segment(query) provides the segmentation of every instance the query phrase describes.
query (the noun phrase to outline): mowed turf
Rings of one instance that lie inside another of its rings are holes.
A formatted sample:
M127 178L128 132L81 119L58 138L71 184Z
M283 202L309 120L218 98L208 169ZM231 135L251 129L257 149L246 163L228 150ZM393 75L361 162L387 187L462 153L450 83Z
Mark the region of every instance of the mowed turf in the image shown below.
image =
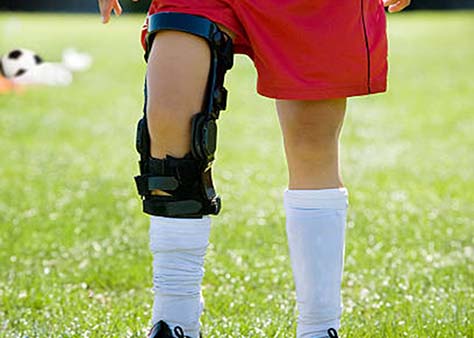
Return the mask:
M62 49L73 46L94 56L92 70L75 76L75 82L68 88L30 88L18 95L0 95L0 337L144 337L151 315L151 258L148 248L148 221L141 211L132 178L137 172L134 144L135 124L141 113L144 65L138 39L142 17L126 16L107 26L100 25L98 16L0 14L0 55L16 46L36 50L47 60L59 60ZM391 60L390 93L350 100L342 142L343 170L351 204L347 229L346 267L343 285L344 309L341 334L345 337L474 337L474 77L474 12L451 12L443 13L409 13L390 16ZM206 309L202 319L205 337L294 337L296 312L292 278L286 244L282 198L287 178L280 133L272 101L255 95L255 73L249 60L240 57L227 81L230 93L229 107L220 120L220 141L214 179L225 204L221 215L213 219L212 242L207 256L204 286Z

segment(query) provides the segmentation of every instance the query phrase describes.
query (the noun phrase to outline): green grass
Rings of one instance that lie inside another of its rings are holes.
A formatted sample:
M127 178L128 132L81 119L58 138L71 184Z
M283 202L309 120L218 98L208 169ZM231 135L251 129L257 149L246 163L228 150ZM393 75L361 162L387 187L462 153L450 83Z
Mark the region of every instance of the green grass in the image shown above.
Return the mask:
M137 171L134 137L135 124L141 113L141 90L144 67L138 40L141 17L127 16L104 28L96 16L30 15L5 13L0 15L0 54L18 46L36 50L48 60L58 60L63 49L71 45L92 54L96 62L90 71L77 75L69 88L31 88L21 95L0 96L0 337L143 337L151 316L151 257L148 250L147 218L141 213L132 178ZM344 176L350 192L351 205L347 230L346 267L343 290L345 307L342 334L347 337L474 337L474 98L474 12L410 13L390 17L391 55L390 93L351 100L343 137ZM279 131L272 101L255 95L255 73L249 60L240 57L228 81L231 104L220 120L220 144L216 173L217 187L224 200L224 212L214 220L211 246L206 260L204 332L208 337L293 337L295 328L295 300L285 238L282 196L287 177Z

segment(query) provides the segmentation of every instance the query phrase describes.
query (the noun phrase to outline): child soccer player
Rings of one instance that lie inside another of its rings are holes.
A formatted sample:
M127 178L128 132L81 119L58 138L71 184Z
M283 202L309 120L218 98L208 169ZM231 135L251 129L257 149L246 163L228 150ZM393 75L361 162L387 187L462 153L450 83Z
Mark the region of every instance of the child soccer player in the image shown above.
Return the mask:
M155 299L150 337L199 337L199 318L202 311L201 286L204 259L210 231L210 214L218 214L220 202L213 188L210 170L215 149L216 120L220 110L225 108L224 74L232 65L232 51L246 54L253 59L258 75L258 92L275 100L283 135L289 174L289 186L284 195L288 241L295 283L298 311L297 338L337 337L341 314L341 283L343 267L344 235L348 197L341 178L339 166L339 137L345 113L347 97L382 92L386 90L387 52L385 6L391 12L397 12L409 5L410 0L196 0L154 0L150 8L142 40L148 61L145 116L139 125L137 146L141 155L141 175L136 178L137 186L143 201L144 211L151 215L150 244L153 256ZM119 0L98 0L104 24L108 22L112 11L121 14Z

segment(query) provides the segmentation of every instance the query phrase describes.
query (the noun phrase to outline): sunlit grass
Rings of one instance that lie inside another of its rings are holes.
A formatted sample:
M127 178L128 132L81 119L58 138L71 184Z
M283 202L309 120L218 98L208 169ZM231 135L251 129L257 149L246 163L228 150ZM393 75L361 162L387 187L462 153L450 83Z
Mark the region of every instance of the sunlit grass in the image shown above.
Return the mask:
M69 88L32 88L19 95L0 97L0 337L142 337L149 325L151 300L151 259L148 249L147 218L142 215L131 177L137 172L134 138L135 124L141 113L141 90L144 66L138 41L141 17L124 17L107 27L100 26L98 17L88 16L20 15L7 13L0 15L0 54L14 47L32 48L49 60L58 60L63 49L72 46L92 54L96 63L88 73L78 74ZM474 117L474 13L413 13L390 17L391 53L390 94L351 100L343 140L344 174L351 201L347 237L343 327L342 334L349 337L474 337L474 295ZM206 262L204 332L208 337L293 337L295 325L295 308L292 277L288 260L281 199L287 177L279 131L272 101L255 95L255 74L250 62L240 56L227 84L231 93L229 107L220 120L220 143L216 173L217 187L224 200L224 211L213 223L212 242Z

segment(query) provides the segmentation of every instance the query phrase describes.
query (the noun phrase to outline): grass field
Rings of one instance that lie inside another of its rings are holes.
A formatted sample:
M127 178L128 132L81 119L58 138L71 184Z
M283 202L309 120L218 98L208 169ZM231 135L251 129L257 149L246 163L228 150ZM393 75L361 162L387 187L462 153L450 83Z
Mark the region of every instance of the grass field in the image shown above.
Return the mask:
M141 113L143 65L138 39L141 17L127 16L106 27L99 25L99 16L29 15L4 13L0 15L0 54L18 46L32 48L51 61L59 59L62 50L70 45L94 55L95 63L91 71L77 76L69 88L32 88L19 95L0 95L0 337L144 337L151 314L151 257L148 250L148 223L141 211L131 176L137 173L134 139L135 124ZM391 57L390 93L351 100L343 137L343 166L351 204L347 233L343 328L343 337L474 337L474 39L474 12L408 13L390 17ZM231 93L230 105L220 121L220 145L215 173L218 189L224 200L224 211L214 222L204 284L206 310L202 320L206 337L295 337L295 300L285 237L282 195L287 179L280 136L272 101L255 95L255 73L249 60L240 57L227 83Z

